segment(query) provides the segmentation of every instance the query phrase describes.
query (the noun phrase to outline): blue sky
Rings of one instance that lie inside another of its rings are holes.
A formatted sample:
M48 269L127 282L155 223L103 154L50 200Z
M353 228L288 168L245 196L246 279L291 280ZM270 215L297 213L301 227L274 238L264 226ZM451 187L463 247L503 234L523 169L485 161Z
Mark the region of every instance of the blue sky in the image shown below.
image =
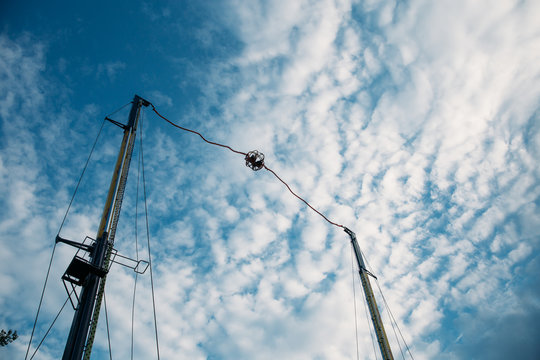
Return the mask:
M540 174L537 157L540 152L540 27L540 5L533 1L286 1L113 2L7 1L0 4L0 243L0 327L17 329L21 338L0 350L1 358L24 358L54 239L103 117L131 100L136 93L152 102L169 119L244 152L256 149L265 153L268 165L327 217L354 230L415 359L537 359L540 355L540 257ZM206 144L195 135L178 131L147 110L142 120L160 350L164 359L356 359L356 350L350 246L347 235L308 209L268 172L251 172L238 154ZM61 235L74 240L95 236L121 132L107 123ZM114 358L130 358L132 271L115 265L107 280L107 302ZM60 279L74 252L71 247L58 245L33 345L38 343L67 296ZM138 279L135 358L155 358L149 274ZM137 167L134 159L115 246L123 254L135 257L135 218ZM38 353L37 359L56 359L61 355L74 311L66 308ZM357 282L358 338L361 359L376 359ZM92 358L108 359L106 330L102 320ZM147 257L141 203L139 198L139 254ZM396 358L401 356L388 321L387 328ZM112 117L125 123L127 108Z

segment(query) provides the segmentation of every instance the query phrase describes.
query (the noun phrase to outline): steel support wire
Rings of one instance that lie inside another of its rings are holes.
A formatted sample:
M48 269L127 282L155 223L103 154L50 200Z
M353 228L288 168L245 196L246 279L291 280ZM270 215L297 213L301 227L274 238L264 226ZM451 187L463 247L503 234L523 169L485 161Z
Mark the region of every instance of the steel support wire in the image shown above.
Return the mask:
M389 315L392 326L393 327L394 327L394 323L397 328L399 333L402 340L405 345L407 351L412 359L414 360L413 354L412 353L406 341L405 340L400 328L392 313L390 308L382 291L382 289L377 278L375 278L375 281L380 294L382 298L386 308ZM373 268L370 266L369 262L365 259L367 267L369 268L369 271L373 272ZM403 352L400 345L399 340L397 337L397 334L395 334L397 340L399 345L402 356L404 358ZM365 257L362 251L362 255ZM395 333L395 329L394 328L394 333Z
M68 295L68 296L65 301L61 308L57 314L49 327L46 332L44 336L38 345L30 358L30 360L32 360L36 354L40 347L43 343L46 338L53 327L56 321L65 307L73 291Z
M74 200L87 169L93 153L103 128L106 121L106 118L113 115L131 103L126 104L105 117L102 122L95 139L89 154L75 188L65 213L57 233L59 235L64 225L71 208ZM27 359L40 312L42 306L44 295L46 289L51 268L55 253L57 243L55 241L53 248L46 275L43 288L41 294L39 303L31 333L25 357Z
M148 257L150 272L151 288L153 311L156 344L157 358L160 359L159 344L157 321L156 311L155 296L153 275L153 271L151 254L150 239L149 226L148 215L147 196L146 189L145 170L144 163L143 138L143 122L141 122L140 141L141 165L142 170L143 190L144 205L145 209L146 229L147 241Z

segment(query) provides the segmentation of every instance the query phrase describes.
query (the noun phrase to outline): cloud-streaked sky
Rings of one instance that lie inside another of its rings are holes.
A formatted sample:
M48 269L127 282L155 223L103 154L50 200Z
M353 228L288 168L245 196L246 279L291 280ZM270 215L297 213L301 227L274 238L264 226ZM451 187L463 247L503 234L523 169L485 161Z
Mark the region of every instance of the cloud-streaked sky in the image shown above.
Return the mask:
M0 359L24 358L57 230L104 116L130 101L135 93L149 100L169 119L241 151L262 150L269 165L299 193L331 219L353 230L415 359L540 359L540 166L540 3L536 1L338 1L133 1L122 5L114 2L4 1L0 5L0 265L0 328L17 330L21 337L0 351ZM270 172L248 170L241 156L207 144L194 134L178 131L146 109L142 126L160 352L163 359L355 359L356 349L351 251L348 236L296 200ZM107 122L61 235L78 241L95 236L122 131ZM107 302L113 358L130 358L133 272L115 264L107 279ZM134 214L138 213L138 255L147 259L142 196L136 202L138 146L135 153L115 245L121 254L136 257ZM67 297L60 278L74 253L73 248L58 244L32 348L36 346ZM149 273L137 279L134 359L156 358ZM56 359L61 356L74 311L66 306L35 359ZM358 283L356 289L360 359L376 359ZM93 354L94 359L109 359L106 328L102 314ZM401 355L389 322L385 324L396 359ZM127 108L112 117L125 123Z

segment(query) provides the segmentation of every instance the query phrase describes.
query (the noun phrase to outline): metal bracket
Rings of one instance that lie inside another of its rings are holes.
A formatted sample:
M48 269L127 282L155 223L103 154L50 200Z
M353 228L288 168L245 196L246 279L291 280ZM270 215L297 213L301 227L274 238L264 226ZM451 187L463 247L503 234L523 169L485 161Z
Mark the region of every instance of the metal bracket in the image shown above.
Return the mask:
M61 278L63 282L70 301L74 309L77 307L71 297L72 292L75 296L77 305L79 302L79 297L76 290L76 286L83 286L89 274L92 273L102 278L107 274L108 270L96 267L89 262L83 258L75 255L65 272ZM69 283L71 287L71 293L68 287L67 283Z
M346 227L343 227L344 231L349 235L351 239L351 244L352 242L354 249L355 247L355 252L358 251L358 256L361 257L360 250L358 246L356 236L354 232ZM359 260L359 265L360 270L359 271L360 273L364 272L369 275L373 277L374 279L378 278L363 266L361 265L360 264L363 264L363 260Z
M77 287L83 285L89 273L93 273L101 277L105 276L108 270L97 268L87 259L89 255L93 253L95 246L95 239L86 236L82 243L77 242L63 238L57 235L55 239L55 243L64 243L79 249L71 261L61 278L73 309L76 310L80 300L77 291ZM81 249L86 252L82 257L77 255ZM90 240L90 244L85 244L88 239ZM75 300L72 298L72 294L75 296Z
M356 240L356 237L354 232L346 227L343 227L344 231L351 237L351 240Z
M372 277L377 280L377 277L368 270L366 268L362 268L358 271L363 272L364 272Z
M139 98L141 101L141 105L145 107L147 107L152 104L149 101L139 97Z
M106 120L119 127L125 130L128 126L123 124L119 122L109 118L110 117L105 117L105 121Z
M91 253L94 247L93 245L83 244L85 243L80 243L70 240L62 238L58 235L57 234L55 241L57 243L64 243L88 252Z
M115 249L113 249L113 256L111 261L118 264L126 267L131 269L138 274L144 274L149 266L149 262L144 260L135 260L117 253L119 252ZM117 257L120 258L121 259L117 259Z

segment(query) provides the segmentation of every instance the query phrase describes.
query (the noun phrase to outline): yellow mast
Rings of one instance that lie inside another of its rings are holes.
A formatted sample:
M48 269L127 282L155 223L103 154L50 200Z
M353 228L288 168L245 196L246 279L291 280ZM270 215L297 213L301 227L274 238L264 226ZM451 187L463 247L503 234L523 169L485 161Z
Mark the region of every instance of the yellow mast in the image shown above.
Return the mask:
M74 257L73 264L84 268L87 272L81 282L82 287L81 294L63 355L63 360L80 360L84 354L84 359L89 359L91 352L102 301L107 273L118 220L129 169L141 106L148 106L149 102L135 95L129 116L128 125L123 125L109 119L110 121L124 129L124 134L111 181L95 242L92 246L83 248L90 252L91 263L86 264ZM62 241L73 245L74 242Z
M354 232L345 227L344 230L350 237L359 269L359 272L365 296L375 331L377 339L383 360L393 360L393 356L391 350L380 314L368 276L369 272L367 270Z

